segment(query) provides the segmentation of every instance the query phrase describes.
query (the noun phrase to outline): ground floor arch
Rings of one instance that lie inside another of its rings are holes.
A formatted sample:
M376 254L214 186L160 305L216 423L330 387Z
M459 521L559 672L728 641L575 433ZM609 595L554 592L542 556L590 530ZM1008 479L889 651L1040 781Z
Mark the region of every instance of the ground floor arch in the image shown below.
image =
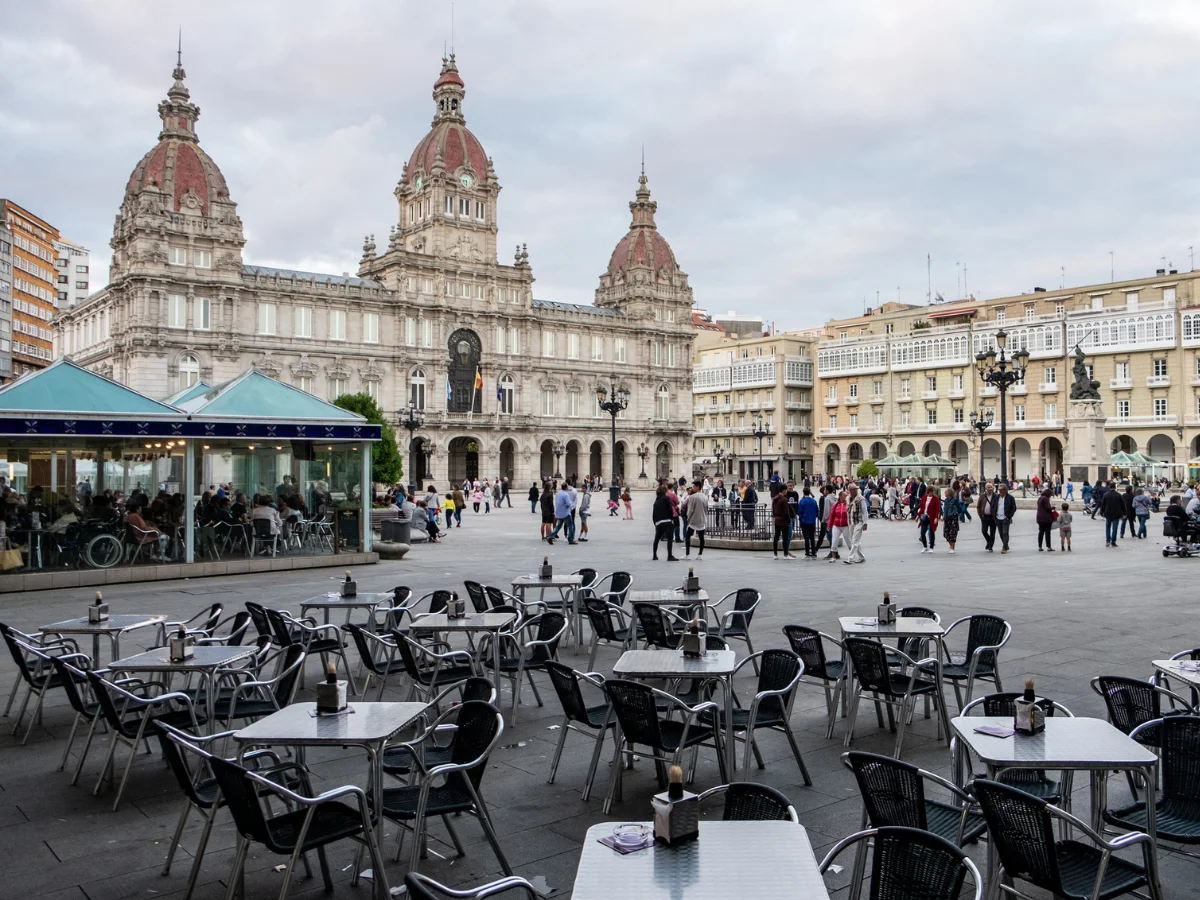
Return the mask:
M1060 439L1051 436L1044 439L1039 446L1039 452L1041 471L1041 477L1045 480L1056 474L1064 474L1064 464L1063 445Z
M1136 452L1137 448L1136 441L1129 435L1122 434L1114 437L1110 444L1110 452L1113 453L1121 452L1130 453Z
M411 463L407 456L404 461L405 466L412 465L412 471L408 480L417 485L422 485L428 482L430 475L430 461L431 441L423 436L414 437L411 458Z
M1163 434L1155 434L1147 444L1147 455L1159 461L1170 463L1174 462L1175 442L1170 436Z
M614 446L614 468L618 479L625 480L627 476L626 458L627 454L627 447L626 442L622 440L618 440Z
M878 461L884 458L888 455L886 445L880 441L876 441L871 444L869 458L874 461Z
M554 440L549 439L541 441L539 459L539 479L544 481L553 477L555 472Z
M1030 470L1032 455L1029 442L1023 438L1016 438L1010 444L1010 466L1009 476L1015 479L1027 479L1032 474Z
M916 451L913 443L907 440L901 442L898 447L898 456L909 456L914 455Z
M448 476L451 484L460 484L465 480L473 480L480 477L480 443L477 438L469 436L460 436L452 439L447 447L448 461Z
M670 445L667 441L662 441L657 444L655 451L655 475L657 479L670 478L672 474L670 470Z
M836 444L831 444L826 447L825 456L826 464L825 468L827 477L833 477L841 474L840 470L841 460L841 448Z
M511 438L506 438L500 443L499 466L499 477L508 479L510 485L515 483L517 449L517 442Z
M1001 458L1002 454L1000 442L992 437L983 441L981 452L982 456L982 466L985 479L999 478L1001 469Z
M949 449L949 458L955 462L955 472L959 474L964 474L968 472L969 466L969 450L967 442L961 439L957 439L951 442Z
M603 466L603 444L597 440L591 443L589 450L589 458L588 475L592 477L604 475Z
M575 440L569 440L566 444L566 450L563 471L566 478L577 482L580 478L580 460L581 446L579 441Z
M940 456L942 451L940 442L933 440L927 440L922 447L921 455L926 456Z

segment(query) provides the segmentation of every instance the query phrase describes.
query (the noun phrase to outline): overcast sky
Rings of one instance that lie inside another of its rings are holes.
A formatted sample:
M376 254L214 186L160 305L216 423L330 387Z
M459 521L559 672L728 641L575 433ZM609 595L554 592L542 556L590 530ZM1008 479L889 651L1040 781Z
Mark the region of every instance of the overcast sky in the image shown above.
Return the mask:
M971 294L987 297L1060 286L1109 280L1111 250L1117 278L1146 276L1166 261L1189 269L1189 244L1200 246L1198 195L1200 4L1105 2L731 2L643 0L456 0L454 45L466 88L466 122L493 158L500 183L500 262L510 263L513 244L527 242L539 299L589 303L614 246L627 228L642 143L659 226L691 280L698 307L761 314L781 328L809 327L879 299L925 302L927 253L932 255L932 290L950 299L960 294L960 261ZM193 3L106 0L102 3L0 0L0 190L91 249L97 288L105 280L112 224L130 171L158 137L157 105L170 85L178 25L202 145L222 169L246 227L246 262L339 273L356 269L365 232L383 243L398 214L391 190L433 115L431 91L451 29L450 2L264 0Z

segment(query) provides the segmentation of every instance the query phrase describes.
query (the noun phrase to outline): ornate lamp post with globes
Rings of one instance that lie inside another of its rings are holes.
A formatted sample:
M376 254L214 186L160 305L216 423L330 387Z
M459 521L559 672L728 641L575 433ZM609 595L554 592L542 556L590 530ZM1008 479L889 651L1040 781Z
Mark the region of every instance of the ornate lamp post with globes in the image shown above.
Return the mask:
M643 442L639 444L637 452L641 462L641 469L639 478L644 479L648 477L645 471L645 460L648 456L650 452L649 448L646 443Z
M612 470L609 491L609 499L614 502L619 499L620 491L618 484L618 477L616 447L616 419L619 413L628 407L629 391L623 387L618 388L615 373L610 379L610 388L606 389L601 383L596 386L596 394L599 409L609 414L611 418L611 445Z
M724 455L724 449L718 445L714 452L716 463L716 477L720 478L724 474L722 466L722 462Z
M1024 381L1029 355L1028 351L1023 349L1010 356L1006 351L1007 335L1005 331L999 330L995 336L997 348L976 355L976 364L979 375L984 384L994 386L998 389L1000 396L1001 479L1004 484L1008 484L1008 461L1006 396L1009 388Z
M757 490L762 491L765 486L763 475L763 440L769 433L764 426L764 421L761 414L755 414L753 421L753 425L752 436L757 440L758 452L758 469Z
M398 414L399 425L409 432L408 455L408 464L409 470L408 489L409 499L415 502L416 477L415 460L416 451L415 446L415 433L424 423L424 412L416 407L414 403Z
M978 412L972 411L969 416L971 428L976 432L972 436L972 440L978 444L980 455L980 469L981 473L980 484L982 485L986 480L985 466L983 456L984 433L994 424L994 409L990 407L985 407Z
M554 478L560 480L562 479L560 467L560 459L565 450L565 446L562 441L555 439L552 449L555 457L555 469Z

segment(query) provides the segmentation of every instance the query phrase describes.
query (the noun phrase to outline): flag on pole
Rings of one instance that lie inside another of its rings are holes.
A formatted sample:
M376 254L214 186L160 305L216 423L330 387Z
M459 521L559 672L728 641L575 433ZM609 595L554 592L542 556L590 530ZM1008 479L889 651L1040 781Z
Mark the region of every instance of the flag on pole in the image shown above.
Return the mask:
M477 391L482 389L483 385L483 381L481 371L481 367L477 366L477 370L475 375L474 388Z
M496 398L498 402L502 402L503 394L502 386L500 381L497 382Z
M450 380L447 374L446 383L446 397L447 401L450 401L452 397L452 389Z

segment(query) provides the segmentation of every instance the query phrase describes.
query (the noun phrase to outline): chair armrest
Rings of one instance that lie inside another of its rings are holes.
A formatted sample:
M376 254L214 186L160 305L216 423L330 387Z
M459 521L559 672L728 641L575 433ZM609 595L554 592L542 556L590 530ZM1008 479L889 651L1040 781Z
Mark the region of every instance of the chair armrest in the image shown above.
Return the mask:
M722 631L733 623L734 617L742 617L744 621L746 616L754 614L754 608L747 610L731 610L724 613L721 617L720 627Z

